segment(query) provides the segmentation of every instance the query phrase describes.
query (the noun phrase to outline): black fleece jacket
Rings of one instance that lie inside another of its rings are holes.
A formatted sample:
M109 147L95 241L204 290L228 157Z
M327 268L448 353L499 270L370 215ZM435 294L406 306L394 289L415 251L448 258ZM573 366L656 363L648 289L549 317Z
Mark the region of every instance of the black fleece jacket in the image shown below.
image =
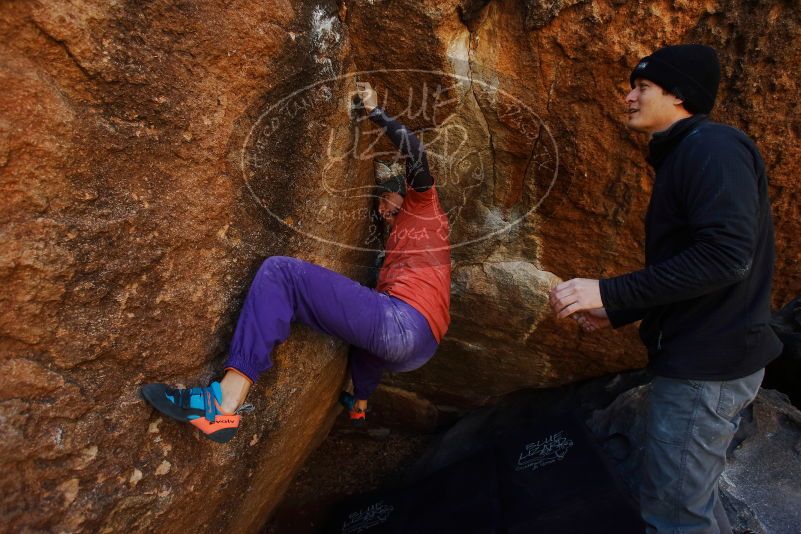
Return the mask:
M649 366L656 375L697 380L726 380L744 377L762 368L781 352L781 344L769 325L771 284L775 254L773 229L764 163L754 143L742 132L734 128L708 121L706 116L699 114L677 122L668 131L654 135L649 146L648 161L657 171L645 223L646 239L646 265L643 270L600 281L602 301L615 328L642 318L639 333L649 352Z

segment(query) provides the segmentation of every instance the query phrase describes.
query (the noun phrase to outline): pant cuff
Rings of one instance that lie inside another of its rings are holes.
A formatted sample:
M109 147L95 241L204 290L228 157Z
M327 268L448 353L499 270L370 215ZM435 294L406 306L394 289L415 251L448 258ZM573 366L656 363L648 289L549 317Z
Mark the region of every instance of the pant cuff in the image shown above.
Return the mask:
M368 400L371 395L375 391L376 387L364 388L366 387L356 387L354 384L354 397L358 400Z
M244 376L253 383L257 381L261 373L262 372L246 362L234 357L229 357L224 366L225 370L232 370Z

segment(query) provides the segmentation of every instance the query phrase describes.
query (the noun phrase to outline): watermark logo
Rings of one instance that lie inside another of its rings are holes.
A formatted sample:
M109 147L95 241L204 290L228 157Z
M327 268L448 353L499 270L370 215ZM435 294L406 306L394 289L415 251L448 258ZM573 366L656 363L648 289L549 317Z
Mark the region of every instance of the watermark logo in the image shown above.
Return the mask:
M356 534L386 522L389 518L390 514L394 511L394 507L390 505L386 505L382 500L362 510L350 514L343 524L341 530L342 534Z
M405 94L393 94L385 86L378 90L379 106L401 124L418 126L414 133L423 143L444 219L439 214L428 211L411 212L408 192L401 209L407 223L407 237L421 242L421 249L428 249L428 236L445 234L451 249L466 246L504 235L533 215L552 190L558 175L559 158L556 143L546 122L518 97L499 88L502 84L498 75L482 76L496 81L484 82L471 75L412 69L391 69L350 73L322 79L267 103L245 138L240 154L241 176L252 199L276 220L301 235L349 249L372 251L381 250L389 233L379 212L376 184L379 166L420 164L402 156L404 146L397 148L385 141L386 131L352 105L358 81L393 79L420 80L404 86ZM286 189L298 187L309 191L309 205L297 205L282 198ZM357 243L343 239L342 227L365 224L367 236ZM300 164L314 170L302 175L301 184L286 182L285 175ZM339 120L327 120L326 115L341 113ZM365 171L376 176L365 180ZM468 73L468 67L453 70Z
M573 447L574 442L564 435L563 431L559 431L539 441L532 443L526 445L521 453L520 453L516 467L516 471L528 470L533 471L545 466L564 459L569 449Z

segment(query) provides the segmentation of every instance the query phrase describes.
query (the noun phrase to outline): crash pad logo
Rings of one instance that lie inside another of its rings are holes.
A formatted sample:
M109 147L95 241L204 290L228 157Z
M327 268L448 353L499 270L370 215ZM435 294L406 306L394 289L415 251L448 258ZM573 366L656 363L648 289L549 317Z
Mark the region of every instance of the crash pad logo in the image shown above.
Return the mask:
M344 523L341 530L342 534L356 534L386 522L394 509L392 505L387 505L382 501L378 502L360 511L350 514Z
M516 471L530 470L533 471L541 467L560 461L564 459L569 449L575 445L573 441L564 435L563 431L559 431L542 440L532 443L527 444L524 449L520 454L516 467Z
M382 250L387 235L376 209L375 162L406 162L388 142L384 129L376 125L352 102L359 83L370 82L376 90L379 106L401 123L409 126L423 143L440 202L448 220L447 231L451 249L509 235L539 208L555 185L559 160L556 142L547 124L519 97L503 90L520 84L484 67L473 71L466 60L453 59L451 72L396 68L339 74L341 68L333 64L317 73L303 87L287 94L292 82L263 99L252 112L256 118L242 140L237 156L244 186L252 199L278 223L305 237L352 250L374 252Z

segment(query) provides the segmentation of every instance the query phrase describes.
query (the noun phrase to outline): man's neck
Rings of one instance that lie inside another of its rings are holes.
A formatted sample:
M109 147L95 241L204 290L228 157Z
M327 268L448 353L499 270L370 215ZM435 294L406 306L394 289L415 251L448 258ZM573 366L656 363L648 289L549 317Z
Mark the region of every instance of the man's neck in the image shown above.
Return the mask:
M663 133L667 131L671 128L678 122L685 119L694 116L687 112L683 113L679 113L675 115L662 127L658 130L650 133L649 138L652 139L655 135Z

